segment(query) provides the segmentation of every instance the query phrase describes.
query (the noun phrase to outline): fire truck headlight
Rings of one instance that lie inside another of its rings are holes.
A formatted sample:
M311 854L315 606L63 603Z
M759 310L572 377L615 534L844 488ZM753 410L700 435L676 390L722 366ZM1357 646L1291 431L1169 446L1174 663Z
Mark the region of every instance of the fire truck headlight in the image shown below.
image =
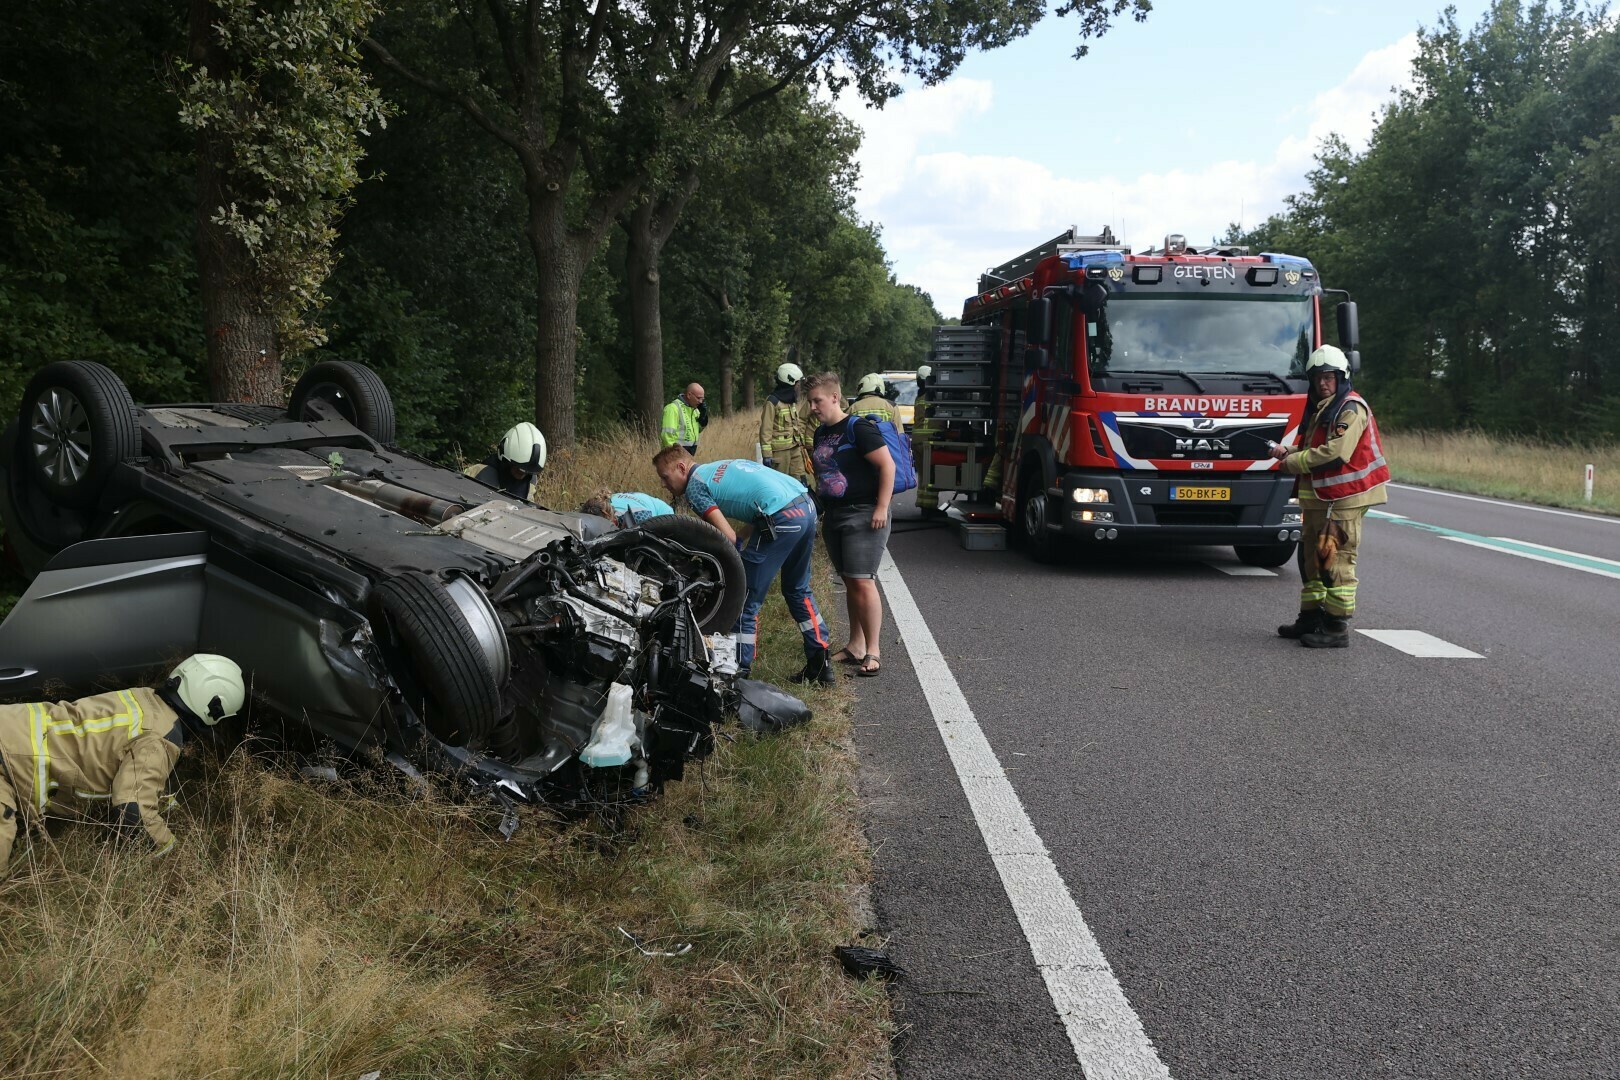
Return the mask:
M1073 501L1080 504L1101 503L1110 503L1110 497L1108 489L1078 487L1071 490L1071 497Z
M1302 524L1303 518L1302 513L1297 511L1285 512L1282 517L1282 524L1287 525L1297 525Z
M1111 511L1100 511L1084 510L1079 513L1080 520L1083 522L1114 522L1114 516Z

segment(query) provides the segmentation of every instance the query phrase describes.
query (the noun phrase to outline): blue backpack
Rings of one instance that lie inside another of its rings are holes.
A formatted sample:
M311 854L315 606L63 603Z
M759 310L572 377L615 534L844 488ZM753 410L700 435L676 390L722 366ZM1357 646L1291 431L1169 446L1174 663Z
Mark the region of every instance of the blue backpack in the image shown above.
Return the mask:
M915 489L918 485L918 478L912 458L909 436L899 431L891 421L852 416L838 448L839 452L854 447L854 425L861 420L866 420L876 426L883 437L895 466L893 489L895 494Z

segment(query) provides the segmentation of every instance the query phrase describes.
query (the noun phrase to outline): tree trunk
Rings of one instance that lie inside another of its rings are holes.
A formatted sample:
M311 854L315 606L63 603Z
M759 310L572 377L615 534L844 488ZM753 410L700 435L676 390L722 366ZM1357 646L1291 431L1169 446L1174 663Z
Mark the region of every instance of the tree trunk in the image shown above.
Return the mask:
M723 328L723 342L719 359L719 390L722 415L730 415L733 410L733 387L737 337L734 314L727 291L721 290L719 297Z
M197 142L196 254L203 311L207 374L212 399L223 402L254 402L276 405L284 401L279 341L274 316L265 312L255 289L255 264L251 253L241 241L212 219L232 201L224 165L228 148L216 132L199 131ZM191 0L189 11L189 52L191 61L213 73L225 73L231 60L217 42L212 28L218 12L211 0Z
M589 245L579 243L569 232L563 190L547 191L542 180L530 183L528 237L537 268L537 326L535 351L534 418L552 449L571 449L575 441L575 366L578 299L585 265L590 256Z
M631 327L635 418L639 427L657 429L665 399L661 319L661 296L659 266L662 244L658 233L654 200L650 199L635 207L622 222L627 238L626 274Z

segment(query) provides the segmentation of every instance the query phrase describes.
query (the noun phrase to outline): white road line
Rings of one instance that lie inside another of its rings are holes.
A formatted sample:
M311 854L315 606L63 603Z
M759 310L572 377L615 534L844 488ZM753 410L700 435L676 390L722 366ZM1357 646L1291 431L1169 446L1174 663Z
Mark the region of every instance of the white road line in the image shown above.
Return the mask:
M1620 525L1620 517L1614 517L1545 507L1492 498L1469 495L1414 485L1390 482L1390 487L1409 491L1483 503L1500 507L1511 508L1576 518L1594 523Z
M884 553L878 576L942 739L1006 892L1087 1080L1168 1080L1170 1073L1158 1055L987 740L890 554Z
M1507 537L1493 537L1492 539L1535 549L1542 551L1569 556L1601 564L1605 567L1620 571L1620 561L1613 560L1589 554Z
M1357 632L1415 657L1436 658L1470 658L1483 659L1482 655L1421 631L1411 630L1371 630L1358 628Z
M1566 559L1503 547L1499 545L1455 536L1447 536L1443 539L1494 552L1510 554L1518 557L1616 579L1620 579L1620 570L1608 570L1592 566L1583 565ZM1522 541L1500 538L1510 543L1519 545L1541 547L1541 545L1529 545ZM1564 552L1585 559L1592 559L1595 557L1573 552ZM1550 551L1562 551L1562 549L1545 548Z
M1278 574L1272 569L1245 564L1237 560L1228 560L1210 559L1205 561L1206 565L1216 569L1230 576L1261 576L1274 577Z

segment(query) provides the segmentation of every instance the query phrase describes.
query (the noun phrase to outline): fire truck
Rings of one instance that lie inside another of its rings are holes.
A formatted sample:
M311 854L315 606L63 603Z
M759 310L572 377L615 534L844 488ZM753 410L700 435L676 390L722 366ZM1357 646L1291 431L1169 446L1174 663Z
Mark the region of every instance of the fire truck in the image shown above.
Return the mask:
M1245 564L1275 568L1294 557L1302 521L1292 478L1268 453L1274 443L1298 443L1308 387L1304 369L1309 354L1323 342L1323 301L1335 297L1338 336L1354 371L1359 367L1357 311L1347 292L1323 289L1317 270L1305 258L1234 247L1195 247L1173 234L1159 247L1135 255L1106 228L1097 236L1070 230L981 276L978 293L966 300L960 326L936 327L927 396L935 434L920 445L921 476L938 491L957 493L950 510L966 530L999 521L1034 558L1045 561L1077 546L1118 544L1231 545Z

